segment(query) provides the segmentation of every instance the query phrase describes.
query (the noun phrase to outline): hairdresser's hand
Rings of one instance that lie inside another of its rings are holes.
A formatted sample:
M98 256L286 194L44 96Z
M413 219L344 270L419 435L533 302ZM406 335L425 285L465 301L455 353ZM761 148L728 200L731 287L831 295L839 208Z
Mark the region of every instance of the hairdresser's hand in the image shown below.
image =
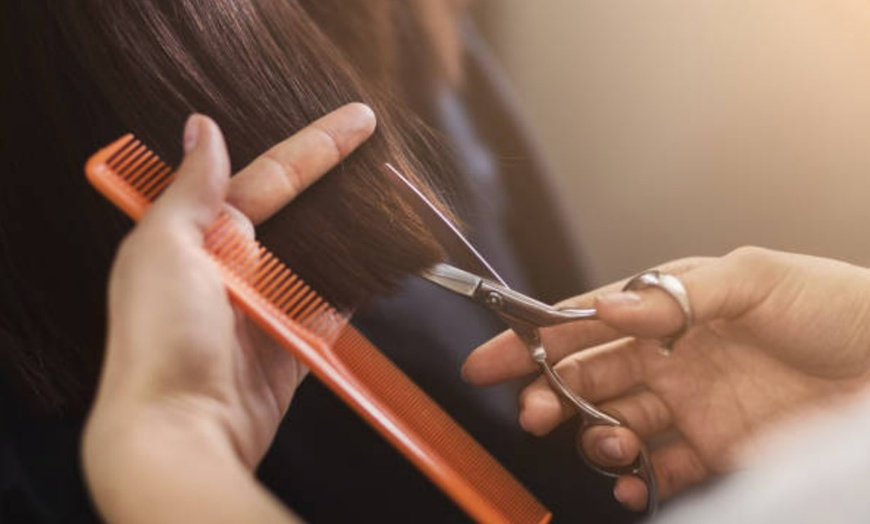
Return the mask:
M202 249L204 230L213 223L228 197L256 220L265 219L344 157L372 133L375 118L369 109L356 103L338 110L275 147L230 181L228 156L220 131L210 119L196 115L189 120L184 137L186 156L178 172L178 179L153 206L119 249L110 281L108 345L98 397L86 429L83 448L86 475L99 508L109 520L134 520L140 510L154 523L174 520L215 521L205 511L215 511L222 521L259 521L281 509L259 490L250 473L264 455L304 373L299 363L246 321L230 303L216 265ZM265 506L243 508L249 513L232 516L239 505L266 499ZM247 479L241 487L234 479Z
M580 322L546 330L543 337L550 357L567 383L578 393L629 424L637 434L622 428L592 428L580 439L588 458L606 466L632 463L639 450L639 437L647 443L662 496L667 498L714 475L735 468L737 455L752 447L753 438L783 417L835 401L864 387L870 378L870 271L835 261L745 247L719 259L689 259L664 265L659 269L679 276L686 287L696 317L694 327L677 342L671 357L661 355L654 340L675 332L682 323L682 313L670 297L656 289L622 293L622 282L568 301L572 306L596 305L601 321ZM511 334L503 334L472 353L462 370L467 380L477 384L490 384L536 371L521 342ZM530 432L544 435L575 412L560 402L540 376L522 393L520 424ZM615 498L636 511L645 507L647 492L642 482L633 477L621 477L614 488Z

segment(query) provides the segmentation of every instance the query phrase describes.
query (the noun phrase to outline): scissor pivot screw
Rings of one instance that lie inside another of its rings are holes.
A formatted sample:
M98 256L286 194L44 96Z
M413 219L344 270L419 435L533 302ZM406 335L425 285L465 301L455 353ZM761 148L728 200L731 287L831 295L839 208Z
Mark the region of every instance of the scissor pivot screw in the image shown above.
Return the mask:
M489 306L494 308L499 309L503 306L503 297L499 293L494 291L490 291L487 295L485 300Z

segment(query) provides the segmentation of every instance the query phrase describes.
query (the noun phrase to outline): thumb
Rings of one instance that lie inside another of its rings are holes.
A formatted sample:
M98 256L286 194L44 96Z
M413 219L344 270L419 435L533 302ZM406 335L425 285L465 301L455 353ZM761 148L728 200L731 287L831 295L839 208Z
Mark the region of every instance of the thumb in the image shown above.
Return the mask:
M176 172L176 179L155 203L151 211L145 218L151 221L175 221L179 227L189 226L191 233L201 236L206 229L213 224L222 208L228 189L230 164L223 137L216 123L206 116L195 114L190 116L185 126L183 142L185 154L184 160Z
M763 298L767 284L772 281L761 268L747 266L746 261L732 255L717 259L708 259L687 268L683 265L674 265L672 270L668 265L660 266L659 271L678 277L685 288L695 325L700 325L714 320L734 318L753 307ZM641 338L660 339L676 334L685 325L684 313L673 296L656 286L642 289L604 293L595 297L595 306L598 312L598 318L620 332Z

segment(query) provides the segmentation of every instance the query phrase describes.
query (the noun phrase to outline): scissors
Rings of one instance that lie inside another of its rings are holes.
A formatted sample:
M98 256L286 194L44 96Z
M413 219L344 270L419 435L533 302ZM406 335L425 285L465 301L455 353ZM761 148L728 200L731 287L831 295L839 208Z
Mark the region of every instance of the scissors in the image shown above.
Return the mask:
M511 289L449 219L417 188L390 164L386 164L394 187L399 191L403 199L419 217L442 246L452 264L439 263L421 273L424 279L472 300L492 311L522 340L554 391L566 402L578 411L581 421L581 432L594 426L629 427L624 422L602 411L568 387L550 362L540 335L540 328L576 321L596 319L597 314L595 308L556 308ZM643 447L634 462L626 466L609 468L597 465L587 458L579 445L580 456L591 468L604 475L615 478L628 474L634 475L644 481L648 489L647 513L653 515L658 507L658 490L647 450ZM634 287L657 284L653 281L632 280L628 284Z

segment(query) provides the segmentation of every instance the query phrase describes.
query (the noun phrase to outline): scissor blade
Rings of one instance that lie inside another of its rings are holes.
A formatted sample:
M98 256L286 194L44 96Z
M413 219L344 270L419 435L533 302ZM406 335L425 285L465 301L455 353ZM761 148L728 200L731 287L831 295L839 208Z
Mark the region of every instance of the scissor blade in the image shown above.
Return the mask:
M403 199L419 217L427 228L441 245L451 260L457 265L475 274L492 280L506 286L504 281L477 251L450 220L442 214L432 202L394 167L387 162L385 165L390 173L393 185L400 193Z
M448 264L441 263L421 272L423 278L461 295L471 298L475 298L475 293L484 279Z

